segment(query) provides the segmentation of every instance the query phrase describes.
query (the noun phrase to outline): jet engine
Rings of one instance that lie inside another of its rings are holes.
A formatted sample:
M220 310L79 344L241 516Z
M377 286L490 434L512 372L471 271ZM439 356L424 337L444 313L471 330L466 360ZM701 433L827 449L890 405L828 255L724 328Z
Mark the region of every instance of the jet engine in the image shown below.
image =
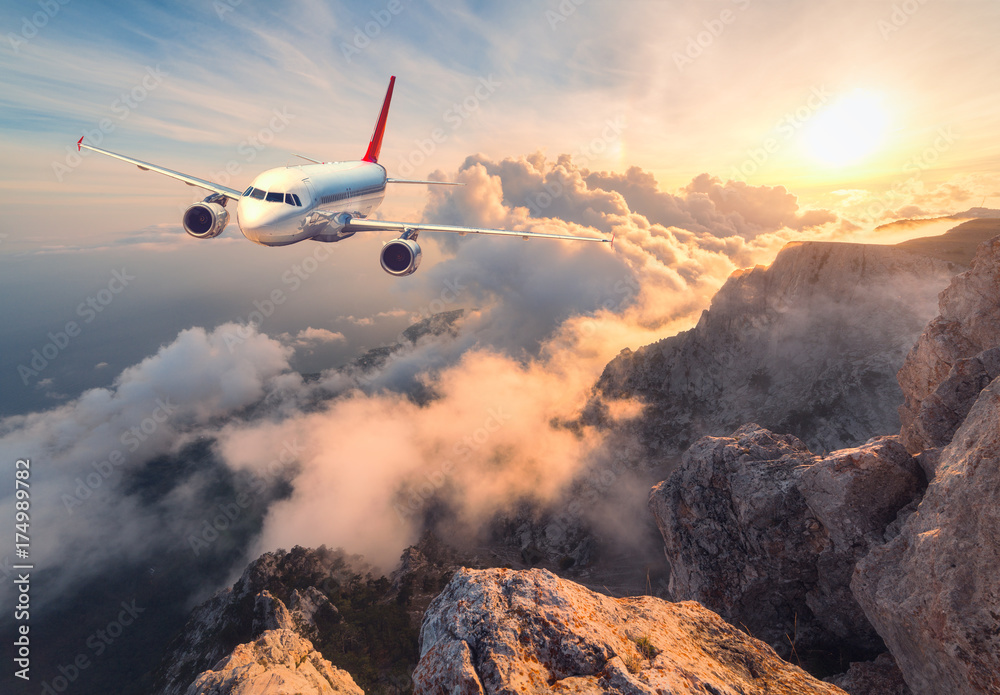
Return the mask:
M395 276L406 276L415 272L419 266L422 253L420 247L414 240L400 238L387 243L383 248L380 254L381 267L388 273Z
M189 235L201 239L209 239L219 236L223 231L229 220L229 214L225 207L215 202L200 202L192 205L186 210L183 216L183 227Z

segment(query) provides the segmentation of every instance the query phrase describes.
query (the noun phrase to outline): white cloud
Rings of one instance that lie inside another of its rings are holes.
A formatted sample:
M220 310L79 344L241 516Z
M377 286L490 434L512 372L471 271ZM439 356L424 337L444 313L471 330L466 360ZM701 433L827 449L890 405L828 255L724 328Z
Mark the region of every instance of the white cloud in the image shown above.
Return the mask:
M294 336L288 333L284 333L278 336L279 340L295 348L313 349L324 344L333 344L346 342L346 338L342 332L334 332L327 329L309 327L300 331Z

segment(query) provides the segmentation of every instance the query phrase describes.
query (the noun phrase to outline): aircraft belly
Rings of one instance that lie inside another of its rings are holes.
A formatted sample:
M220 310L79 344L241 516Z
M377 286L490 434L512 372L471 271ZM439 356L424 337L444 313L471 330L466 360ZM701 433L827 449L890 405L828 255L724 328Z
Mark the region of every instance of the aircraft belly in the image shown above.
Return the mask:
M291 228L284 226L266 226L247 228L241 226L241 230L246 238L253 242L263 246L283 246L299 242L313 237L317 230L309 227Z

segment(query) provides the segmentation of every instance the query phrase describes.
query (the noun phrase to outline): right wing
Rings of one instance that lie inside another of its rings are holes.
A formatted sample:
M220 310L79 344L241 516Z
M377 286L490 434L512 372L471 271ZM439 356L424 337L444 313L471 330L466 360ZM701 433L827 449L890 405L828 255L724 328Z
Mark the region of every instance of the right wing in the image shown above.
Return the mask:
M154 171L179 180L191 186L203 188L234 200L239 200L242 196L242 192L208 181L115 153L82 143L82 137L78 142L78 149L85 148L135 165L142 170Z

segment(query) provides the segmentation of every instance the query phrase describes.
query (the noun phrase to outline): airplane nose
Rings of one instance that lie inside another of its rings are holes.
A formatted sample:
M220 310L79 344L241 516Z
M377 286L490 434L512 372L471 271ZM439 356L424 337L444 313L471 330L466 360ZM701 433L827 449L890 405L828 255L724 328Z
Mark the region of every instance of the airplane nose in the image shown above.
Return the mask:
M252 199L242 198L238 203L237 208L238 224L244 236L255 243L262 244L268 221L263 205Z
M244 198L240 200L237 209L239 226L245 237L255 243L266 246L280 246L296 242L308 236L302 233L301 225L296 225L294 207L291 214L283 206Z

